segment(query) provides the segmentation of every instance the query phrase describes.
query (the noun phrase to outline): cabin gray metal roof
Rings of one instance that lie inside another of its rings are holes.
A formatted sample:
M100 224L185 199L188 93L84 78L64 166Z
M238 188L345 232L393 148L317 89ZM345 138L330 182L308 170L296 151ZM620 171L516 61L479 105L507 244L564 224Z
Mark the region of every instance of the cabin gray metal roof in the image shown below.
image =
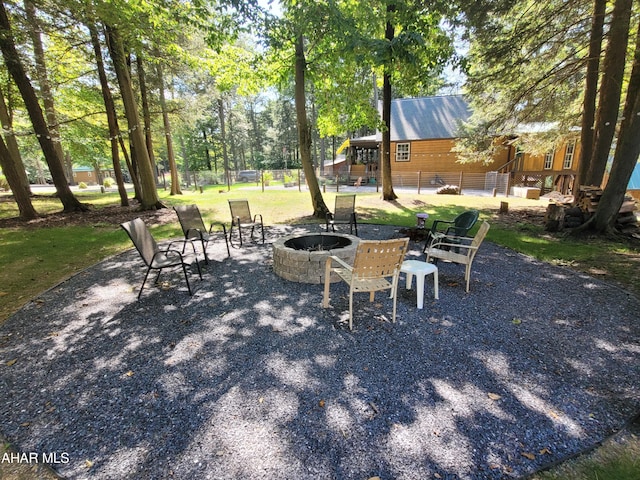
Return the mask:
M391 108L391 141L404 141L434 139L449 139L459 137L458 128L460 123L466 121L471 115L470 107L462 95L453 95L449 96L441 96L399 99L393 100Z
M420 140L459 138L458 128L460 123L468 120L471 114L471 109L462 95L443 96L397 99L392 101L391 110L391 142ZM380 143L383 138L380 131L376 135L351 139L351 144L363 146L373 143ZM380 114L382 108L380 103Z

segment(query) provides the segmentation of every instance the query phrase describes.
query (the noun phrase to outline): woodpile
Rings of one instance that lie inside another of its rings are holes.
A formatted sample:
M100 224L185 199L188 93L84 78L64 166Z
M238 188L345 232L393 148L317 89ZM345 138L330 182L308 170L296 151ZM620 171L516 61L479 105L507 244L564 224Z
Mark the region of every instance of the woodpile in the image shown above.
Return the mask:
M558 231L564 228L575 228L587 221L596 210L603 193L602 188L591 186L581 186L579 192L575 197L556 196L551 198L545 218L545 229L549 231ZM636 201L633 197L626 195L616 220L616 229L623 233L633 233L638 231L638 220L635 213L638 209Z

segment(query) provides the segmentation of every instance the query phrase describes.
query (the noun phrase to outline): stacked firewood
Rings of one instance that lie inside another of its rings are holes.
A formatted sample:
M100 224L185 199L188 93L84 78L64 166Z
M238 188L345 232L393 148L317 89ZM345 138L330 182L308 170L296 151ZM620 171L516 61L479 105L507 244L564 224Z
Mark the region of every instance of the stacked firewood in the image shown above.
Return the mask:
M557 231L566 228L575 228L587 221L596 210L603 192L601 188L590 186L581 186L578 193L575 197L557 198L552 198L548 207L545 222L547 231ZM635 213L638 208L635 200L629 196L625 196L624 200L616 219L616 229L621 232L626 233L633 233L638 231L638 220Z
M603 193L602 189L598 187L588 186L581 186L574 206L578 206L583 213L585 218L589 218L596 210ZM617 216L616 223L616 229L622 232L629 230L635 230L638 226L638 221L636 216L637 204L634 198L626 195Z

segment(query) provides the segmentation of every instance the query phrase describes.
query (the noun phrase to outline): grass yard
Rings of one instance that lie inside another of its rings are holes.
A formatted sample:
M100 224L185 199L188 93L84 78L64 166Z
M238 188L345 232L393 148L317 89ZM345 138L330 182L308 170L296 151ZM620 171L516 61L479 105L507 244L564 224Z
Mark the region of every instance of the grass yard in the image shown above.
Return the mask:
M17 207L7 196L0 196L0 242L4 248L0 249L0 324L12 313L41 292L107 257L133 247L118 223L142 215L157 239L164 239L181 236L181 231L174 212L170 208L156 212L137 212L132 208L119 208L119 196L114 192L104 194L94 191L78 191L78 197L93 207L89 214L60 214L61 204L53 198L40 196L34 199L35 208L47 217L28 223L16 221ZM576 269L617 284L640 297L640 242L636 240L609 240L598 238L580 238L544 232L543 219L546 206L545 201L517 198L437 195L401 193L399 200L392 202L381 201L379 193L358 192L356 203L359 222L415 227L416 213L425 212L430 215L427 225L435 218L449 219L464 210L474 208L481 211L480 219L491 222L488 240L542 260ZM262 213L266 225L322 222L311 217L311 204L308 192L291 189L270 189L264 192L256 188L231 188L205 187L203 193L185 190L184 195L170 197L167 192L160 191L162 201L169 207L180 204L197 204L206 220L229 223L230 217L227 200L233 198L248 198L253 213ZM640 480L640 441L633 432L627 432L623 441L611 441L591 455L565 464L535 478L540 480L593 479ZM332 210L336 193L324 193L326 205ZM509 202L509 214L498 214L500 202ZM0 467L0 478L19 478L4 476Z

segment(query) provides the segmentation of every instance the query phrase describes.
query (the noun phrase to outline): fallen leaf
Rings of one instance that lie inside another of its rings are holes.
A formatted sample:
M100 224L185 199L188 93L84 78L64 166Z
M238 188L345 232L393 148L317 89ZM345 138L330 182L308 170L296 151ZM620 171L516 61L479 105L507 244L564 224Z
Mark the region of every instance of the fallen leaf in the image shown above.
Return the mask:
M86 461L85 459L85 467L88 469L92 467L93 466L93 462L92 461L87 459Z
M13 359L6 362L7 367L8 366L13 366L17 361L17 359Z
M530 460L535 460L535 458L536 458L534 454L527 452L522 452L521 455L529 459Z
M551 454L551 452L548 448L544 447L546 448L541 449L539 452L540 455L549 454Z
M262 397L260 397L258 401L260 402L258 403L262 403L264 402L264 398Z
M318 403L318 405L322 408L326 407L325 406L325 401L321 399Z
M434 477L438 479L440 479L443 477L439 474L437 473L434 473Z
M131 371L126 372L126 374L125 375L129 377L132 377L134 374L134 372L130 370Z
M497 394L493 393L488 393L488 397L492 400L496 401L501 399L501 396Z
M512 321L513 324L516 325L520 325L522 322L522 320L517 318L514 318Z
M26 427L30 426L30 422L24 422L19 425L22 427Z

